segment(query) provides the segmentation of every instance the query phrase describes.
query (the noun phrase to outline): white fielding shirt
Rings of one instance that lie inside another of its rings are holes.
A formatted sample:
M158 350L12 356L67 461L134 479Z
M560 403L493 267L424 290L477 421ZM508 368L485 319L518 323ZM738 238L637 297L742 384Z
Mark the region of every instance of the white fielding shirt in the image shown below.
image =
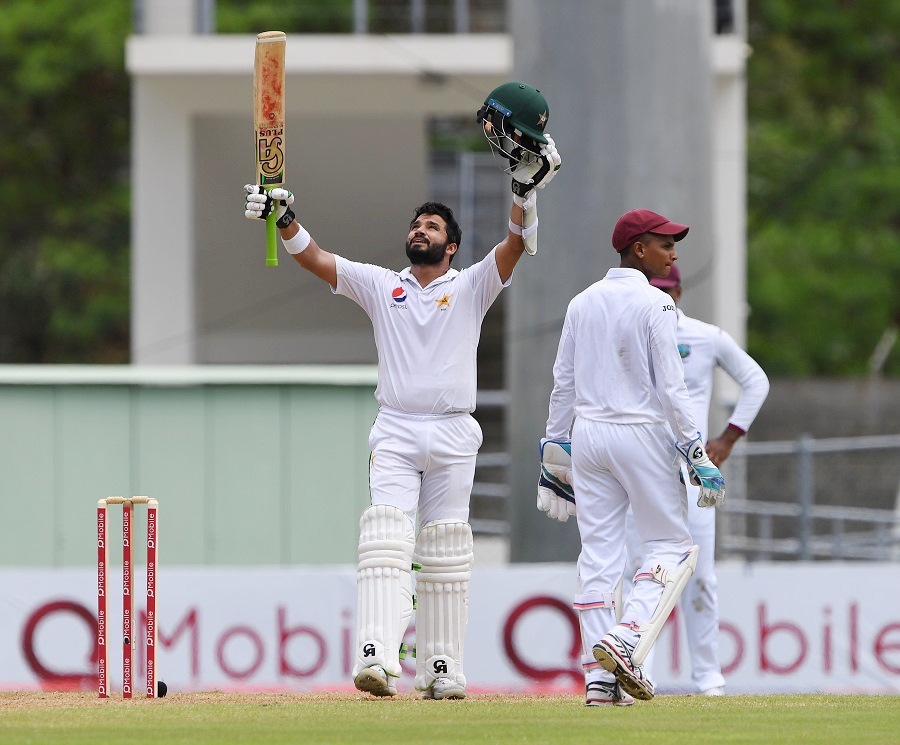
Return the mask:
M483 260L459 271L452 269L422 289L408 267L400 272L369 264L354 262L335 255L338 281L332 291L355 301L365 310L372 322L378 355L378 382L375 395L380 407L411 414L436 415L471 412L475 410L477 382L476 354L484 316L503 288L509 284L501 282L497 265L495 247Z
M625 424L668 422L679 444L684 444L697 437L698 431L684 379L684 370L677 346L676 333L677 317L674 302L669 295L650 285L646 277L636 269L612 268L604 277L573 298L567 310L554 367L554 387L551 394L546 436L551 439L567 439L575 416L589 420Z
M741 386L742 391L728 422L745 432L749 429L766 398L769 390L769 382L765 373L755 360L746 353L729 334L718 327L687 316L678 309L677 337L679 352L683 362L685 382L691 397L694 416L701 430L705 441L708 437L708 422L715 367L719 366Z

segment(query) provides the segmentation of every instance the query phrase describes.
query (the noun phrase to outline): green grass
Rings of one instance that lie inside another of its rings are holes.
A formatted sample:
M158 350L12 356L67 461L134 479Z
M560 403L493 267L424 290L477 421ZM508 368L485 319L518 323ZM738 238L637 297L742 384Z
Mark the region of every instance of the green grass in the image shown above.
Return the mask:
M853 695L730 696L721 698L664 696L626 708L585 707L577 696L473 696L464 701L421 701L408 694L388 701L345 694L176 694L161 700L124 702L120 697L101 702L90 694L0 693L0 741L5 745L24 743L61 743L103 745L142 743L203 745L252 744L384 743L388 745L450 745L476 743L551 743L555 745L597 743L692 745L707 743L785 743L836 744L900 743L900 697Z

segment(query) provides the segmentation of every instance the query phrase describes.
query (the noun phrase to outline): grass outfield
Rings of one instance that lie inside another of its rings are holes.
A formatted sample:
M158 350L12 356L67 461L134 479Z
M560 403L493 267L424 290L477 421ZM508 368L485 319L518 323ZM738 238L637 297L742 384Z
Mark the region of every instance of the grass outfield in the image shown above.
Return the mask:
M422 701L409 694L386 700L349 694L242 694L220 693L174 694L164 699L124 701L119 697L101 701L89 693L0 693L0 742L4 745L51 743L113 745L117 743L254 744L383 743L393 745L496 743L545 743L552 744L609 742L626 744L693 745L700 743L796 743L825 744L900 743L900 697L855 695L796 695L704 697L664 696L629 707L584 707L580 696L475 695L464 701Z

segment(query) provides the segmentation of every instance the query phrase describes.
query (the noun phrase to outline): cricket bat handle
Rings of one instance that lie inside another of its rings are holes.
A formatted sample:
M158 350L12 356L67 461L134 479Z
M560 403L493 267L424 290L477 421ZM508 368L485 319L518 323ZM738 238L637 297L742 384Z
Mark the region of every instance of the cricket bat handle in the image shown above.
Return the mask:
M277 249L277 232L276 217L274 211L266 219L266 266L278 266ZM266 187L266 192L271 191L272 187Z

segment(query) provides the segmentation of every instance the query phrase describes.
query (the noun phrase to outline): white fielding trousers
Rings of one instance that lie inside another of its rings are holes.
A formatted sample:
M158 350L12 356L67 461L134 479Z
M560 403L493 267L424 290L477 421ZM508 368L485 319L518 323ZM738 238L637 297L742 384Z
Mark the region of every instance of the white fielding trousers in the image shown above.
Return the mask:
M575 602L581 620L584 663L587 679L591 680L599 674L592 662L591 648L616 624L612 599L625 566L626 513L630 504L645 554L644 568L659 564L668 569L673 568L693 544L687 525L687 501L685 489L678 478L679 464L672 433L667 424L623 424L593 421L577 418L572 431L572 462L578 524L582 546L578 561L579 589ZM654 580L636 582L633 591L623 597L623 622L637 625L651 618L662 596L663 586Z
M719 614L717 580L714 569L716 509L698 507L696 503L699 489L688 482L687 486L688 504L688 524L694 543L701 547L696 568L679 601L679 610L684 620L685 631L692 671L692 681L698 692L725 685L719 657ZM628 548L628 559L623 580L623 594L630 588L634 575L644 563L643 548L634 523L633 516L629 515L627 544ZM652 679L655 652L651 652L644 665L645 669Z

